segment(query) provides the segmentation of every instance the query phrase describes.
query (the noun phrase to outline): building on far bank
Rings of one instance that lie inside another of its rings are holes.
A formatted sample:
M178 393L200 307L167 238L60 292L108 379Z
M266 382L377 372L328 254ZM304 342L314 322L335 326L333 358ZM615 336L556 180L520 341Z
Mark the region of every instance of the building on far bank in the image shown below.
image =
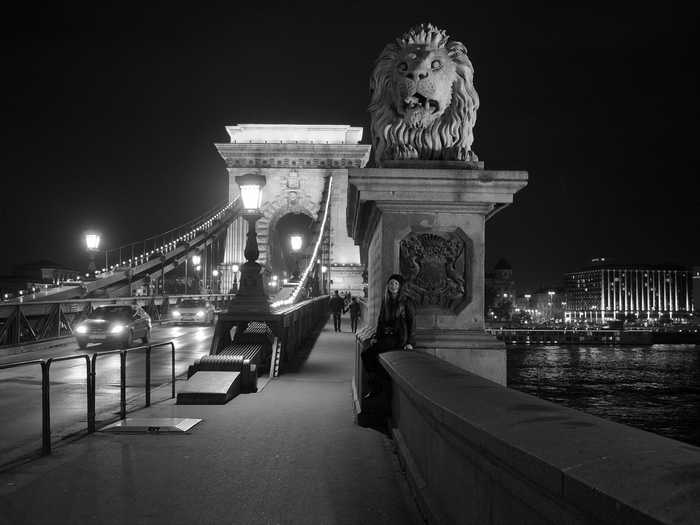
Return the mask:
M695 290L697 292L693 296L693 304L695 315L700 311L700 305L698 304L700 301L700 266L694 266L692 269L692 290Z
M0 297L5 298L17 297L22 292L28 292L35 288L37 289L54 286L66 281L74 280L79 277L80 272L49 260L41 260L39 261L15 266L13 275L0 276Z
M694 310L692 292L693 275L690 269L678 265L620 264L601 258L592 260L591 265L565 275L565 294L567 299L564 316L566 322L584 322L604 323L615 320L651 322L669 322L688 319Z
M567 304L565 295L561 287L550 287L546 288L540 288L533 292L526 293L517 297L514 302L515 312L521 314L520 317L524 319L528 319L530 323L538 324L543 323L554 323L563 321L564 309Z
M76 279L80 274L79 270L72 269L50 260L40 260L38 261L14 266L14 275L25 280L28 283L36 283L57 284L64 281Z

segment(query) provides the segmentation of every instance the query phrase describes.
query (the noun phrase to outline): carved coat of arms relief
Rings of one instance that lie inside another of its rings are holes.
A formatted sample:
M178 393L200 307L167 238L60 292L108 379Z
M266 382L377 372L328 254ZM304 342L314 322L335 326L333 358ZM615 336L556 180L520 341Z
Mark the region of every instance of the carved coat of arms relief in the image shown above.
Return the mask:
M402 239L399 244L400 258L400 271L406 279L406 292L418 308L426 308L450 311L456 315L471 302L472 290L471 258L473 250L471 241L460 228L452 232L412 232Z

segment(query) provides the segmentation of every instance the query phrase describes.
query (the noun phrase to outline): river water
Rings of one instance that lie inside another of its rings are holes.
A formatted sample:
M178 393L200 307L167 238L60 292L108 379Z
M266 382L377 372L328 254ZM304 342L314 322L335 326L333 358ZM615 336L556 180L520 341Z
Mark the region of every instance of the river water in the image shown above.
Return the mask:
M700 345L607 346L513 345L507 347L508 375L508 386L532 395L604 418L698 446L700 446Z

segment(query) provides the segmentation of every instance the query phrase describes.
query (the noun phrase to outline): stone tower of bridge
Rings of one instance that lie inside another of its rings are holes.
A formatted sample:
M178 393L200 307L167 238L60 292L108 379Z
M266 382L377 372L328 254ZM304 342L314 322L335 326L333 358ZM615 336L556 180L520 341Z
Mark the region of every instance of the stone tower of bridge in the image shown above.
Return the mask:
M369 159L370 145L358 144L362 138L362 128L343 125L306 125L243 124L227 127L231 143L215 144L226 164L229 180L229 203L239 197L239 188L234 177L249 173L263 174L266 178L266 185L263 189L262 210L264 215L256 225L260 255L258 262L264 266L269 262L272 235L279 220L289 214L305 214L316 222L322 219L322 200L328 177L332 175L333 181L329 213L330 237L324 264L328 263L333 289L349 289L358 294L362 288L362 271L359 250L347 234L346 215L348 168L363 168ZM221 290L227 292L232 286L234 281L233 264L241 265L245 260L243 253L246 241L247 225L246 220L238 219L228 229L223 263L221 267Z
M362 260L368 263L369 296L367 317L371 325L378 316L387 278L394 273L401 273L405 279L404 292L415 304L416 349L499 383L506 385L506 352L504 344L484 331L484 266L486 242L486 221L512 202L515 194L527 185L528 175L525 171L487 170L472 149L479 98L473 83L474 71L465 46L431 24L420 24L386 45L376 62L370 80L371 137L375 168L350 170L348 201L348 230L360 247Z

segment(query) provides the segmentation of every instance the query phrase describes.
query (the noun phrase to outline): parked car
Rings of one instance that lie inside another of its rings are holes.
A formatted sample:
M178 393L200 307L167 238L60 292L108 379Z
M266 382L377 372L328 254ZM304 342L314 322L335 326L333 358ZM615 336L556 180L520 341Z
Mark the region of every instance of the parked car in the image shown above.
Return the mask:
M117 344L126 347L132 347L135 340L140 338L143 343L148 343L152 324L150 316L140 307L136 305L108 305L96 308L81 322L75 327L74 331L79 347L84 349L89 342L99 342Z
M184 299L173 307L170 316L173 322L178 323L214 324L215 310L213 305L204 299Z

